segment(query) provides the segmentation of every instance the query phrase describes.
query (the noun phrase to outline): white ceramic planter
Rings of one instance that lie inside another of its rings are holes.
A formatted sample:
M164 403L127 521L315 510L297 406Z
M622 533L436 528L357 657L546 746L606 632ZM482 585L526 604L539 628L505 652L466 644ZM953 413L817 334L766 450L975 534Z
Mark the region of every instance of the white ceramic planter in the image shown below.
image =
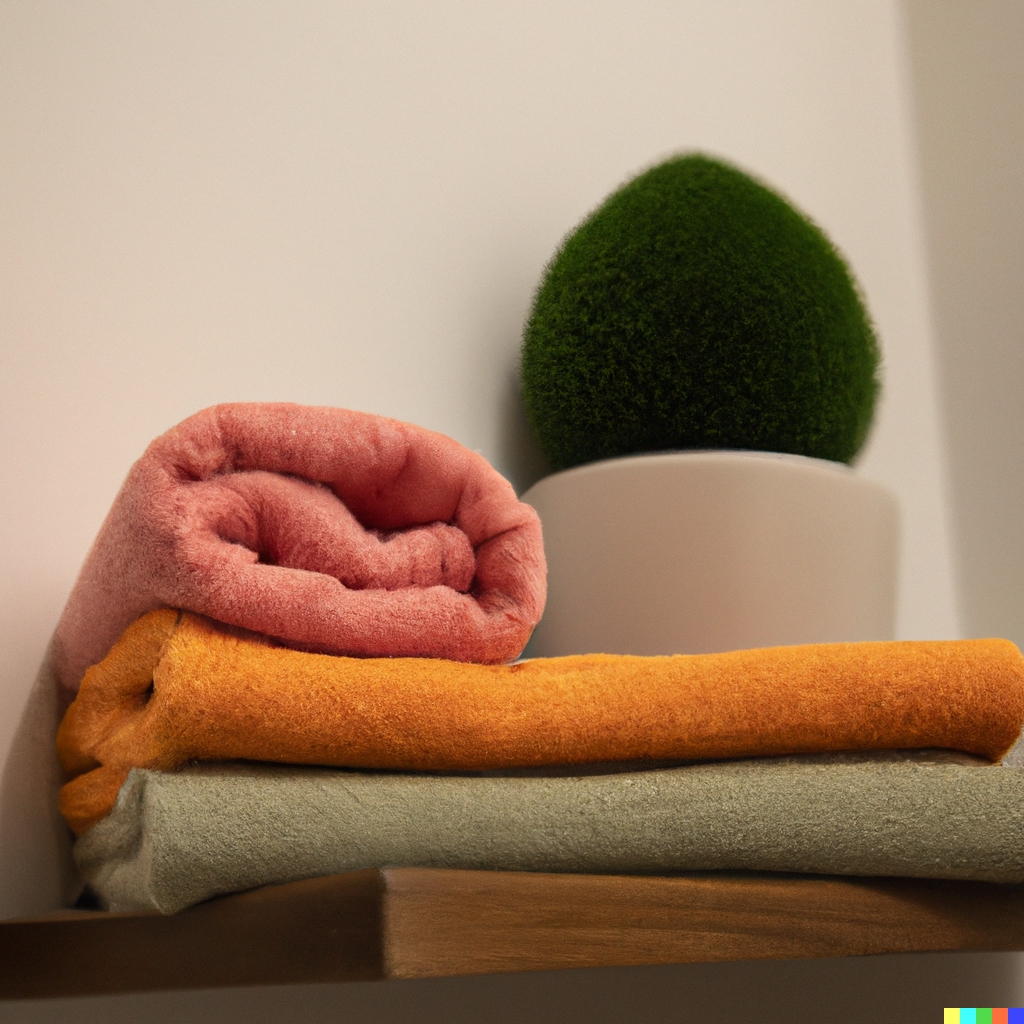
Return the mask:
M546 612L525 653L530 657L595 652L647 655L710 652L786 644L893 639L899 523L896 500L884 487L863 479L842 464L771 453L704 451L635 456L582 466L544 478L522 497L540 513L550 574Z

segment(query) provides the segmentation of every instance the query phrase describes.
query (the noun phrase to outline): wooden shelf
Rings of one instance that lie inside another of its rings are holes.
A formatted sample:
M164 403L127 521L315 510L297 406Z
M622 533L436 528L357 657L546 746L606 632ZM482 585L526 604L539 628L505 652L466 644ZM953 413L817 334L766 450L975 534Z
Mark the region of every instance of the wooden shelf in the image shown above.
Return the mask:
M827 957L912 951L1024 949L1024 885L904 879L709 873L670 877L564 875L407 868L367 870L259 889L214 900L172 916L69 910L37 918L0 921L0 998L27 998L187 988L405 978L571 968L745 959Z

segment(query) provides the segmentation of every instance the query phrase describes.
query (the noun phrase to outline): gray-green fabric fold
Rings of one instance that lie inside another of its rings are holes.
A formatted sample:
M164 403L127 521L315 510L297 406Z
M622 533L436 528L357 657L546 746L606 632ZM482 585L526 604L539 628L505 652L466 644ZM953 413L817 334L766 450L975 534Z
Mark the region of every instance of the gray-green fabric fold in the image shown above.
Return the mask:
M873 755L766 758L639 771L554 777L436 776L249 764L207 764L170 774L134 769L120 792L114 812L79 839L75 853L79 868L104 905L114 910L157 909L168 914L219 894L368 867L417 866L583 873L660 873L720 869L1024 881L1024 770L971 765L922 753L907 759Z

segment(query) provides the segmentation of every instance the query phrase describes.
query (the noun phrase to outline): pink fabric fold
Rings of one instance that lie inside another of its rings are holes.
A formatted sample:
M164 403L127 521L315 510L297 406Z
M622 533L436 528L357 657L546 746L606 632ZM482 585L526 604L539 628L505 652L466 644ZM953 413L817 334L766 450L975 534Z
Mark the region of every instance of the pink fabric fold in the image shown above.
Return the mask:
M75 692L87 667L101 660L129 623L156 607L180 607L269 636L298 649L350 656L416 656L495 664L517 658L544 609L546 574L539 519L484 458L443 435L383 417L333 408L254 403L216 406L197 413L154 441L130 471L88 556L54 635L54 666L64 691Z

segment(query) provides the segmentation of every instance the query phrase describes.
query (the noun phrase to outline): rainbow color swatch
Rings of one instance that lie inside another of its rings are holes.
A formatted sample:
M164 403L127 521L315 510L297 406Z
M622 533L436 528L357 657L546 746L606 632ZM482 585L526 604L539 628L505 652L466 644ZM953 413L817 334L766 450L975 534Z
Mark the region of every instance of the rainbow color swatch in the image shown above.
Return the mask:
M1024 1008L952 1008L946 1007L944 1011L943 1024L1024 1024Z

